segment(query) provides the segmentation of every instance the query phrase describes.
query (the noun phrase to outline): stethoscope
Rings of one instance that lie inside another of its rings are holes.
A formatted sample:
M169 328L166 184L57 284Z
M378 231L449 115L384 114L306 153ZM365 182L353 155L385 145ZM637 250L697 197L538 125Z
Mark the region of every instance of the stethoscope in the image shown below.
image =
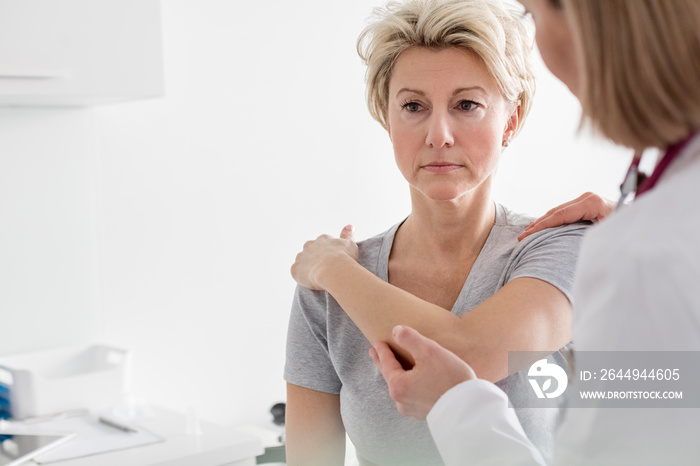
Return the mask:
M629 196L634 193L636 198L653 188L666 170L693 138L696 133L692 131L686 138L670 146L657 165L651 175L647 176L643 173L639 171L639 166L642 156L638 151L634 156L626 175L620 187L620 198L616 207L617 211L622 207Z
M620 187L620 197L615 210L619 210L624 205L627 198L632 194L636 192L637 188L641 183L640 177L639 166L642 154L640 153L635 153L632 161L625 177Z

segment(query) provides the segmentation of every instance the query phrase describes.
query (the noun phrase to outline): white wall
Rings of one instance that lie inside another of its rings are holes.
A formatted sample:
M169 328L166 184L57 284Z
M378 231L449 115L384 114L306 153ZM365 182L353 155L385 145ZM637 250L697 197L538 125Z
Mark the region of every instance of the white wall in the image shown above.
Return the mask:
M95 155L89 139L91 120L84 110L0 109L0 354L47 348L89 340L96 329L96 279L95 268L91 161Z
M264 421L269 405L284 399L283 367L286 326L294 285L287 271L303 242L323 232L334 233L351 221L362 239L382 231L409 214L408 190L393 164L392 150L381 127L369 117L364 104L364 70L355 52L355 41L371 8L384 2L376 0L348 2L296 1L170 0L163 2L167 91L166 98L87 110L23 111L12 109L0 111L0 239L3 243L0 283L10 283L11 293L0 295L3 319L19 331L0 345L0 354L56 342L98 339L135 349L135 393L148 400L173 407L194 406L202 416L225 423ZM613 198L629 157L606 144L574 136L579 114L573 96L542 69L538 97L527 128L506 152L495 188L495 198L515 209L536 215L589 189ZM56 334L45 340L33 334L37 315L48 318ZM72 266L64 269L55 257L78 257ZM48 289L57 291L50 297L38 297ZM66 237L73 249L65 250Z

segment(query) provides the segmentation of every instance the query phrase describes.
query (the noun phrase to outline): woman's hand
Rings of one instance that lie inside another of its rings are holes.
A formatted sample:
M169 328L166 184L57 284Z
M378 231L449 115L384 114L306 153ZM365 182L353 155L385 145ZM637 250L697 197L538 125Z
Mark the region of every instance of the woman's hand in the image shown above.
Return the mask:
M596 222L602 220L611 214L616 207L616 203L608 199L603 198L591 192L587 192L576 199L558 206L550 210L544 215L530 224L526 230L518 237L519 241L536 232L549 228L574 223L580 221L591 221Z
M353 238L353 229L351 225L348 225L341 231L340 238L335 238L328 235L321 235L315 240L306 242L301 253L297 255L294 263L291 268L291 272L292 276L297 283L302 286L314 290L322 290L323 288L320 283L320 277L323 272L323 266L336 258L343 257L341 258L349 257L356 261L358 260L358 248Z
M397 345L407 351L415 361L415 365L409 370L404 369L386 342L377 342L369 351L375 364L382 374L387 383L390 395L396 403L397 410L400 414L424 420L439 398L447 391L460 383L477 378L471 367L456 355L412 328L405 326L396 326L392 332Z

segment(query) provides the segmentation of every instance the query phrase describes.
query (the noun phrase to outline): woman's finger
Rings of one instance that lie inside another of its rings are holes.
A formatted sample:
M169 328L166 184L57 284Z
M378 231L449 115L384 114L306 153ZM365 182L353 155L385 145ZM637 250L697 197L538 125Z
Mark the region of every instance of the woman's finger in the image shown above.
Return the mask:
M352 225L348 225L343 228L343 229L340 234L340 238L342 239L346 239L354 242L354 236L353 238L354 230L354 229Z

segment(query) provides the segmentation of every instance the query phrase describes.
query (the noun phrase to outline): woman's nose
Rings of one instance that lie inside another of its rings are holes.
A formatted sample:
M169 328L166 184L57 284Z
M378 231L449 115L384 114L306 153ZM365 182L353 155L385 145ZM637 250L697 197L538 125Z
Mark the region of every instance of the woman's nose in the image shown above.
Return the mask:
M448 115L436 112L434 112L430 117L428 124L428 132L426 138L426 144L431 147L436 148L441 148L445 146L452 146L454 142L454 138L450 120Z

